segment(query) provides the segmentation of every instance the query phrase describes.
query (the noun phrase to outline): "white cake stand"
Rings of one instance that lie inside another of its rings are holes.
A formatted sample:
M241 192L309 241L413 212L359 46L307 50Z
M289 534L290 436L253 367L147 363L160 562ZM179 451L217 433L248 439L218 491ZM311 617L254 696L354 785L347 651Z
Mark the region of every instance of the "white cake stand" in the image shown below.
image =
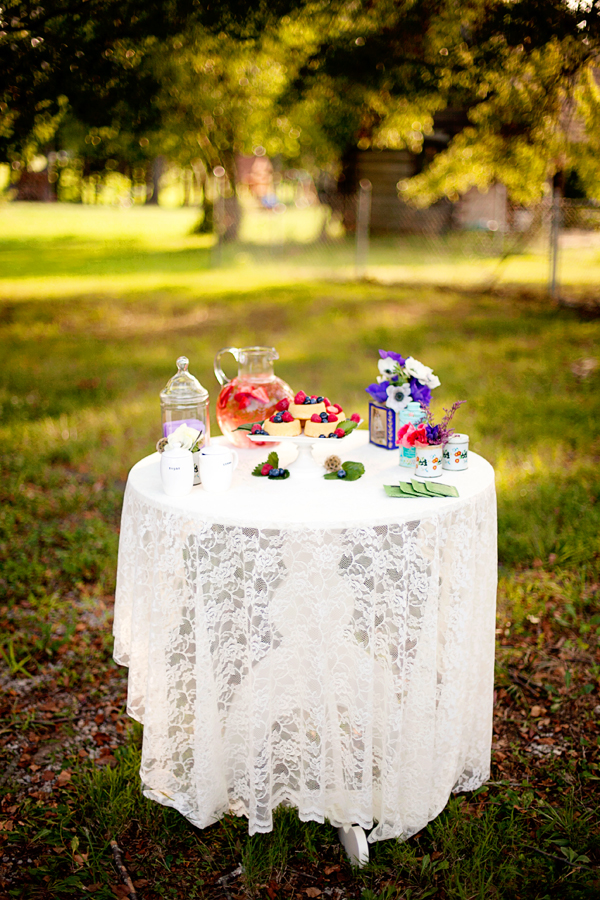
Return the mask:
M295 443L298 449L298 456L292 464L294 475L311 476L315 475L315 462L312 456L312 449L314 445L323 446L333 451L336 447L342 452L344 444L351 435L355 433L355 429L343 438L320 438L310 437L303 434L295 436L281 436L257 434L246 434L250 441L257 444L270 443Z

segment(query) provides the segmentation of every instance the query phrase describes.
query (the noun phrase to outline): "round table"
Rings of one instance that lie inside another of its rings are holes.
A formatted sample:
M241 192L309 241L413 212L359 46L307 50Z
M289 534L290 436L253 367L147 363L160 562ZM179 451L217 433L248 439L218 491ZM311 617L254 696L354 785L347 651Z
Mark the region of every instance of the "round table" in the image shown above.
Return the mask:
M410 479L411 472L398 466L398 453L369 445L367 432L356 432L333 446L338 456L363 462L367 473L357 482L323 480L324 469L316 464L312 477L282 480L253 477L251 471L273 447L240 451L240 463L228 493L211 495L198 486L186 498L168 498L161 487L158 453L143 459L130 472L124 500L120 538L114 630L116 661L129 667L128 713L144 724L141 776L145 795L177 809L196 826L207 827L229 811L248 817L250 834L271 831L273 810L280 804L295 806L301 819L373 829L368 840L411 837L443 809L451 792L475 789L489 778L492 722L495 604L497 572L494 472L487 462L472 452L468 471L443 473L442 482L458 487L459 498L399 499L387 497L382 485ZM323 457L332 452L330 444L314 448Z

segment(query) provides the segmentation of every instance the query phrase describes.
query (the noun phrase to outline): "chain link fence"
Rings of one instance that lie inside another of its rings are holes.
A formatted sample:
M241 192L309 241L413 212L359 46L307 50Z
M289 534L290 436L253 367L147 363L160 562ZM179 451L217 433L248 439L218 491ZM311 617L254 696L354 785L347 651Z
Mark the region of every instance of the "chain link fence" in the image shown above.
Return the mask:
M524 207L509 202L502 190L495 196L478 195L455 203L445 200L423 211L409 206L396 196L375 196L369 182L362 181L357 192L344 194L317 188L309 178L295 177L282 178L267 198L257 198L244 189L229 197L217 196L214 215L216 238L213 256L215 266L229 266L252 261L261 265L283 265L309 276L372 278L385 281L433 282L487 288L506 283L537 286L559 300L564 290L600 296L600 207L588 201L570 200L549 196L536 206Z

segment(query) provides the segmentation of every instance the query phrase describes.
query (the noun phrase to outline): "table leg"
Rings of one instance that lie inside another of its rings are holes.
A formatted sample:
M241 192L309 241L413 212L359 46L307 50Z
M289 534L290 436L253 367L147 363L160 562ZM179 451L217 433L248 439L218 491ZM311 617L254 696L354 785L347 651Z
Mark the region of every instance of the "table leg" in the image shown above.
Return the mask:
M338 837L352 865L362 868L369 862L369 848L365 832L361 826L357 825L344 825L338 829Z

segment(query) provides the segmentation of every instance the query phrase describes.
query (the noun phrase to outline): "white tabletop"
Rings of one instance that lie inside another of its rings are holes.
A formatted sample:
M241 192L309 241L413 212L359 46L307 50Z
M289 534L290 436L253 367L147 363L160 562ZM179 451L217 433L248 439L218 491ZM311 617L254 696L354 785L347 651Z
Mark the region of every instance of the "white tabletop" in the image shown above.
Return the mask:
M218 494L208 493L198 484L187 497L173 498L166 495L161 485L158 452L134 465L129 477L129 486L148 502L160 509L192 513L196 517L225 524L246 524L256 527L307 527L342 528L402 522L459 508L494 483L494 471L490 464L475 453L469 452L469 469L459 472L443 471L442 476L432 481L455 486L459 492L459 498L389 498L382 485L410 481L413 471L399 466L399 450L385 450L368 442L368 431L358 431L324 450L316 442L314 472L311 477L294 478L294 462L289 465L291 477L283 481L250 475L258 462L265 461L273 446L248 450L238 450L240 462L229 491ZM322 460L334 452L342 461L353 460L364 463L366 473L355 482L325 480ZM290 454L290 444L274 448L277 452Z

